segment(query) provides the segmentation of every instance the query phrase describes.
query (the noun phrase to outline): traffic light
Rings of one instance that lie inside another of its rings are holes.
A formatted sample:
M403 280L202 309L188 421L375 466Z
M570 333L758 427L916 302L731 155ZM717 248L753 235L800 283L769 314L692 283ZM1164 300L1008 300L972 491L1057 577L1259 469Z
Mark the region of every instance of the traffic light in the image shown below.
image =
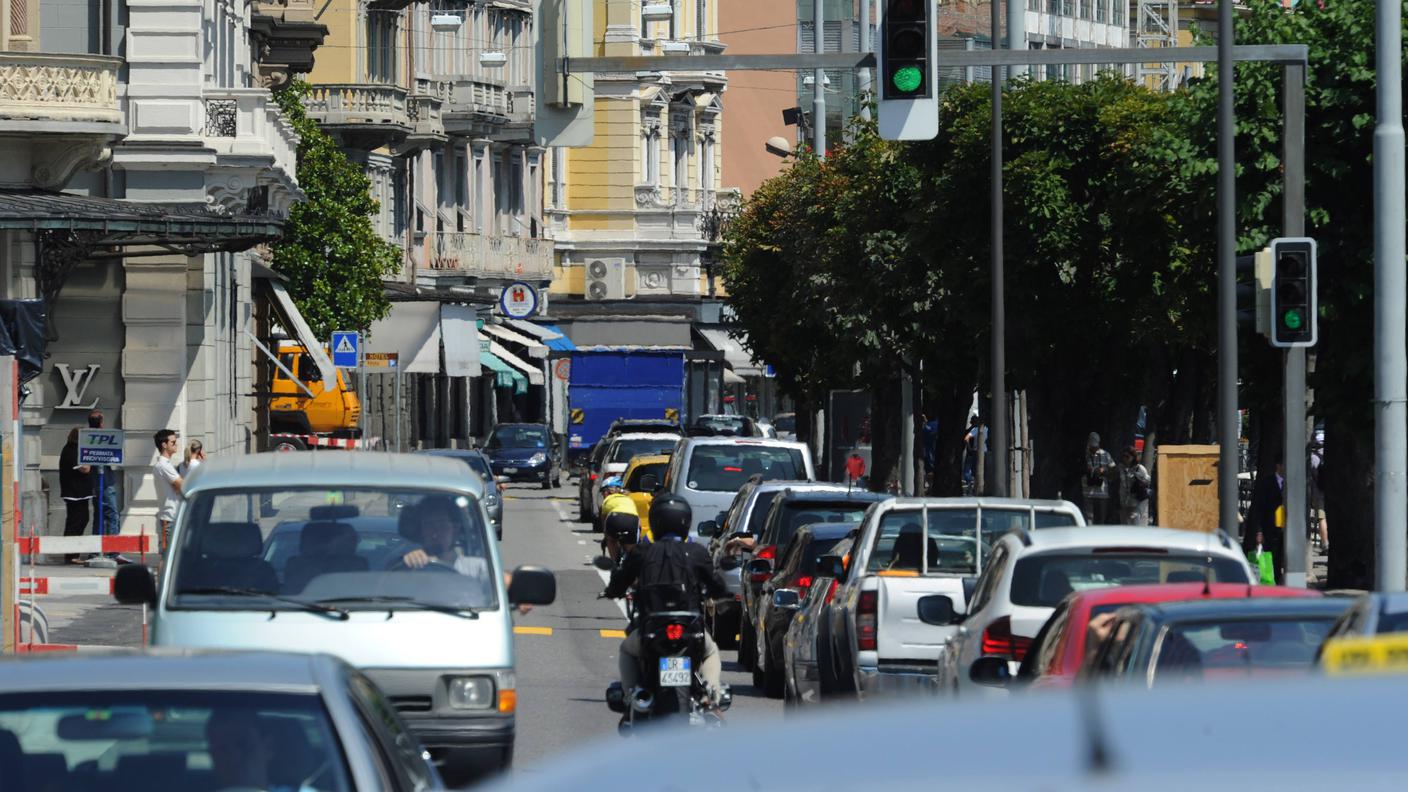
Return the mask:
M1317 341L1316 244L1312 238L1279 238L1272 241L1271 248L1272 270L1270 323L1271 327L1270 342L1277 347L1312 347Z
M882 138L897 140L913 140L932 139L938 132L938 107L936 81L937 40L933 30L934 0L882 0L880 24L881 32L877 54L879 89L879 127Z
M1237 318L1239 326L1254 329L1258 334L1269 337L1269 301L1272 272L1270 248L1265 248L1251 255L1236 257L1237 283L1236 287L1237 303Z

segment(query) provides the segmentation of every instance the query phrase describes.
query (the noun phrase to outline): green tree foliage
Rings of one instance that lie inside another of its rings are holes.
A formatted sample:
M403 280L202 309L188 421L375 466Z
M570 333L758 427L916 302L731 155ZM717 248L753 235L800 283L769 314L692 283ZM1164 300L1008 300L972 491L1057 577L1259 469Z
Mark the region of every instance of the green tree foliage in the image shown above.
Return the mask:
M308 84L293 80L274 94L301 139L297 151L297 177L307 199L292 206L281 240L274 245L276 269L288 280L287 288L316 336L327 339L334 330L365 330L389 313L390 305L383 291L383 280L400 271L401 251L379 237L371 223L380 206L370 195L370 183L364 172L341 151L334 140L307 116L301 103Z

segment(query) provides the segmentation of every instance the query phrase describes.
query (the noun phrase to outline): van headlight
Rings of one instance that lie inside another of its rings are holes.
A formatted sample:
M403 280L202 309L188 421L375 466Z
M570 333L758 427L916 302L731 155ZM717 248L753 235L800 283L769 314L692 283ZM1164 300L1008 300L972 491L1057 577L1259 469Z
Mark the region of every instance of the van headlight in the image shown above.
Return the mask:
M448 700L451 707L457 709L468 709L479 710L490 709L495 706L494 685L492 678L486 677L458 677L449 679Z
M541 452L536 452L528 460L528 465L536 465L544 463L547 459L546 453Z

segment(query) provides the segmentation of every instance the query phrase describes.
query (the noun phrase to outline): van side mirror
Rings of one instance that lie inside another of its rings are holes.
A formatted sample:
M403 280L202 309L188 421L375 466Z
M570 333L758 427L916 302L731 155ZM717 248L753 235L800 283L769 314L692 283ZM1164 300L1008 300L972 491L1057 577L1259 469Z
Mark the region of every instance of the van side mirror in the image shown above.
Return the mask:
M992 687L1006 687L1011 684L1013 678L1010 669L1008 657L991 655L978 658L971 664L969 672L970 680L977 684Z
M133 564L118 567L113 584L114 597L119 603L132 605L143 604L155 607L157 600L155 581L151 573L145 566Z
M556 581L552 572L542 567L525 565L517 568L512 572L507 594L511 605L548 605L554 603L556 595Z
M838 581L844 581L846 573L844 558L838 555L829 554L818 557L816 571L817 577L830 577Z
M772 607L784 610L796 610L800 608L801 601L799 593L794 589L786 588L776 590L773 594L772 599Z
M652 473L648 473L642 475L638 481L638 487L637 491L651 493L655 492L659 486L658 476Z
M929 595L919 599L917 605L919 619L926 624L938 626L947 626L955 623L957 614L956 609L951 598L945 595Z

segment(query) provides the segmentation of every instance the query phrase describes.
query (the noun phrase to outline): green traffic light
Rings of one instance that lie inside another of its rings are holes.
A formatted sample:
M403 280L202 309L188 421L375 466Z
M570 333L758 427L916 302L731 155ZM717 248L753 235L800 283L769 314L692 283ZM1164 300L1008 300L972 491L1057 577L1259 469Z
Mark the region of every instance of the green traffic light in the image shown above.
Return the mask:
M1304 318L1300 309L1289 309L1284 312L1283 317L1283 324L1288 330L1298 331L1303 328Z
M892 83L897 90L906 93L910 93L919 89L922 83L923 75L921 70L915 66L905 66L893 72Z

